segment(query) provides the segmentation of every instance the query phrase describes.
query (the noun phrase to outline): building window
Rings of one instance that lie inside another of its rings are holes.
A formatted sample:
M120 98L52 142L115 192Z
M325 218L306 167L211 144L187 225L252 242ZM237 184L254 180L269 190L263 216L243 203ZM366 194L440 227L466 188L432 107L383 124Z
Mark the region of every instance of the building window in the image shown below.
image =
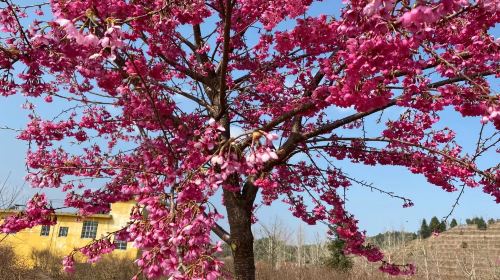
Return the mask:
M61 237L65 237L69 234L68 233L69 228L67 227L61 227L59 228L59 232L58 236Z
M42 225L41 232L40 231L40 236L49 236L50 230L50 225Z
M96 221L84 221L83 224L81 236L81 238L96 238L97 232L98 222Z
M120 240L116 238L116 235L114 241L115 249L118 250L126 250L127 248L127 241Z

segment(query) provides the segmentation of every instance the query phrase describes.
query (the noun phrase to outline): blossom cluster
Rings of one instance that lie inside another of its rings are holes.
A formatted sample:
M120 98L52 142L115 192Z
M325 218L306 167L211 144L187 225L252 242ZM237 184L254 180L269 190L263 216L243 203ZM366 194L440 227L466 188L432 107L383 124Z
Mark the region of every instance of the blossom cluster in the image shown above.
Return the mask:
M98 261L101 257L102 255L107 254L111 252L115 249L115 245L111 242L109 238L104 238L96 241L92 242L88 245L79 249L79 252L86 256L89 263L94 263ZM66 261L65 266L71 267L70 266L70 262Z
M38 225L54 225L56 221L54 210L48 203L44 194L37 194L26 204L26 209L14 215L9 216L5 218L0 226L0 232L5 233L15 233L22 230L27 228L31 228Z

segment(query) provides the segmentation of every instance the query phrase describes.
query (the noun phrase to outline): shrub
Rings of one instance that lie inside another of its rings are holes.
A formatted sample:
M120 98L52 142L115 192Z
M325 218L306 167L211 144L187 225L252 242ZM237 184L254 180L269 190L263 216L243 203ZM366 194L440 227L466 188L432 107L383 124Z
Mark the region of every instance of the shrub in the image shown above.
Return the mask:
M486 230L487 228L487 224L483 218L481 217L475 217L472 219L466 219L467 226L468 225L477 225L477 228L481 230Z
M326 265L331 268L337 271L342 272L347 272L352 268L353 264L352 259L348 257L344 254L344 248L345 242L339 239L332 239L328 245L328 249L330 254L326 261Z

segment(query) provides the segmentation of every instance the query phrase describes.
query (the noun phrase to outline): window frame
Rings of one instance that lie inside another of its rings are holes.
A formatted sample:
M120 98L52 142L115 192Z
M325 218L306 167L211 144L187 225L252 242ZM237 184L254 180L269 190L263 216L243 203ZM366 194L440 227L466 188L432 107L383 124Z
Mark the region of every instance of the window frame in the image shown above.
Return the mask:
M115 246L115 250L127 250L128 244L127 244L128 242L123 240L117 239L115 235L115 237L113 243Z
M69 232L69 227L59 227L59 230L58 237L67 237Z
M40 233L40 236L49 236L50 234L50 225L42 225Z
M81 234L81 238L88 238L95 239L97 235L98 225L98 221L83 221Z

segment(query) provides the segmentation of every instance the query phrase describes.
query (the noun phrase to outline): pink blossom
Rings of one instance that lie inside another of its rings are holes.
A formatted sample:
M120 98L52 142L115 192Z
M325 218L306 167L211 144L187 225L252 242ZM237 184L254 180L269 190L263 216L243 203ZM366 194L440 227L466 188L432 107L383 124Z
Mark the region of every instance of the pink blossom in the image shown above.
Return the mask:
M17 213L17 214L6 217L3 222L0 226L0 232L7 233L15 233L27 228L31 228L38 225L52 225L56 224L56 218L54 210L48 203L44 194L36 194L27 204L25 210Z
M408 27L412 26L413 25L419 25L423 23L430 23L435 22L438 18L438 16L432 7L422 6L418 6L403 14L399 19L403 26Z
M63 258L63 263L62 261L64 271L69 274L74 273L74 264L75 264L74 260L73 255L71 255Z
M286 203L292 215L308 224L326 223L332 227L329 233L344 241L344 253L359 255L372 262L381 262L381 270L390 274L413 274L414 266L386 263L381 249L366 243L366 235L355 217L347 211L341 192L355 184L365 184L362 178L355 178L342 162L365 166L390 165L424 177L428 182L450 193L460 186L480 188L500 204L500 173L495 162L476 164L475 149L461 145L461 138L440 117L460 119L467 117L487 131L500 130L500 116L493 80L498 77L498 40L489 35L498 20L498 1L438 0L407 5L391 0L346 1L338 13L327 9L322 16L310 10L318 0L239 0L235 5L225 6L226 1L158 1L76 0L68 1L50 0L51 15L40 16L35 8L0 1L0 95L28 98L23 107L30 119L17 137L31 144L26 156L27 180L32 187L57 189L65 193L65 207L75 207L82 216L109 212L111 203L135 200L127 225L115 234L135 245L141 253L136 262L146 278L211 279L222 277L222 262L216 258L220 245L211 230L227 243L235 240L252 246L235 232L225 233L215 224L224 217L248 230L262 212L255 209L275 203ZM54 224L54 212L43 195L36 195L25 210L5 219L0 231L10 233L41 224ZM65 260L64 267L71 271L74 254L82 254L92 263L113 249L108 235L74 252ZM381 193L401 201L404 208L414 205L410 199L380 189ZM43 100L51 116L39 111L37 100Z

